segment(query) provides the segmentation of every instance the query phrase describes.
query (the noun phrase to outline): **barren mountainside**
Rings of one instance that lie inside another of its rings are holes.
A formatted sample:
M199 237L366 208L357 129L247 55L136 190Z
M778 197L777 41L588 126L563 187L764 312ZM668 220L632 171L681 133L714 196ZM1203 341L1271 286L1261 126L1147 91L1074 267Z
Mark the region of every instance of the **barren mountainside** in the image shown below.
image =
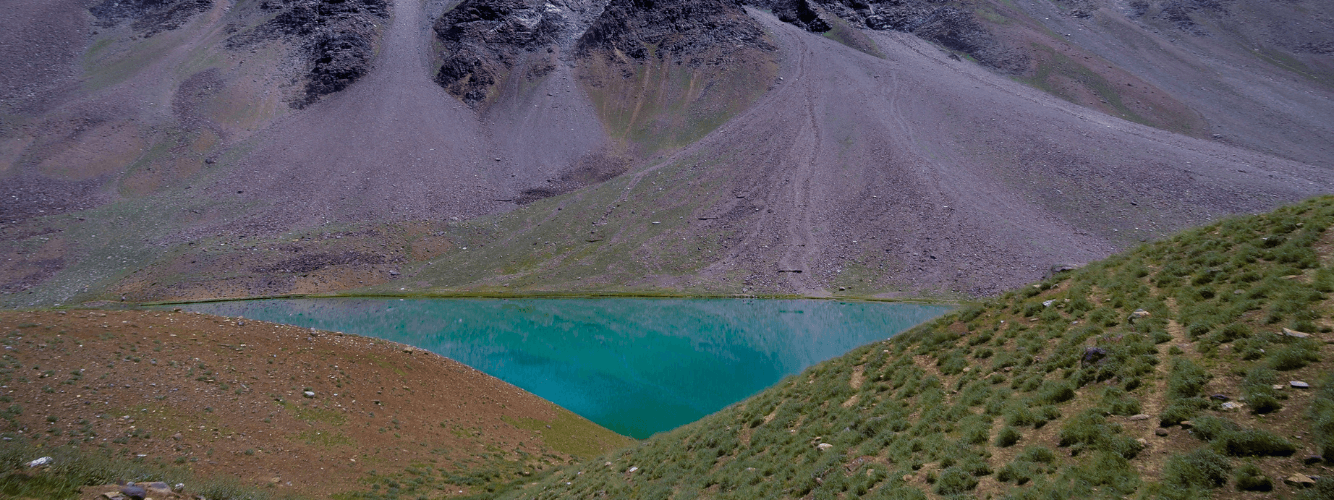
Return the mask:
M26 4L5 22L4 75L0 138L3 301L13 306L115 300L160 300L362 290L414 293L598 292L981 297L1226 214L1258 212L1330 190L1334 137L1329 19L1315 2L1060 2L580 1L467 0L462 2L288 1L81 3L53 0Z

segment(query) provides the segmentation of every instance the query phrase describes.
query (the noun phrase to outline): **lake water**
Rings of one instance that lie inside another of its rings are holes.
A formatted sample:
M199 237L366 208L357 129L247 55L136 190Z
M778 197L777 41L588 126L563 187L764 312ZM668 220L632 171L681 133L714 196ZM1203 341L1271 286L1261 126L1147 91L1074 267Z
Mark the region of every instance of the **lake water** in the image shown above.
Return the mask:
M538 395L623 435L641 438L688 423L756 393L786 376L870 342L881 340L946 312L946 306L813 300L592 298L586 299L284 299L192 304L184 307L189 310L351 333L409 344L454 359Z

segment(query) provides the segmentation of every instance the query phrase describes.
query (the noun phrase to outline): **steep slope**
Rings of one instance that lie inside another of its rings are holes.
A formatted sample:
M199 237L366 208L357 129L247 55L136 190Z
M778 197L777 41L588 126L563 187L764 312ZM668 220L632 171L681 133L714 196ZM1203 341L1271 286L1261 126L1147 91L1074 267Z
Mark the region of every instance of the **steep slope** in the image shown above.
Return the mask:
M1012 498L1151 497L1174 498L1248 498L1246 491L1266 491L1303 498L1327 498L1334 488L1328 472L1334 457L1334 291L1334 197L1325 196L1260 216L1227 219L1016 290L817 366L703 420L558 474L509 496L515 498L670 498L705 496L720 498L931 498L961 494Z
M979 296L1039 278L1055 265L1084 262L1179 228L1329 192L1334 88L1326 84L1325 17L1301 18L1311 3L1144 4L1143 8L1095 2L766 2L777 17L725 0L379 2L113 2L80 21L78 5L50 0L54 28L43 28L32 6L7 26L33 37L9 40L51 58L44 66L8 51L0 63L38 81L7 80L0 171L0 303L17 306L109 299L146 300L346 291L379 284L378 292L479 293L553 291Z
M1142 124L1320 165L1330 165L1331 124L1324 118L1334 111L1329 95L1334 78L1334 19L1318 13L1328 9L1319 1L1270 2L1246 0L1210 1L1167 1L1049 0L957 2L810 0L759 0L753 3L771 9L781 20L847 43L850 26L909 33L1071 102Z
M1230 213L1258 211L1332 189L1330 171L1155 130L1057 100L970 64L956 61L915 37L883 32L868 33L886 58L872 57L753 11L783 51L783 70L756 104L695 144L607 183L457 229L458 245L474 251L449 253L429 266L419 266L391 287L424 290L631 290L682 289L719 293L802 293L983 295L1043 277L1053 265L1086 262L1133 244Z
M275 498L296 495L313 498L370 496L371 492L409 490L427 480L455 494L483 492L632 442L531 394L454 361L397 343L269 323L178 312L72 310L0 313L0 331L5 347L0 382L6 386L0 418L0 495L41 498L70 498L82 484L61 484L63 480L125 481L172 480L187 471L196 478L270 490ZM37 474L20 464L41 455L61 457L52 469ZM207 498L241 498L244 492L219 488ZM20 494L25 486L54 492Z
M1035 70L1061 74L1068 80L1086 80L1090 72L1106 75L1103 79L1112 84L1110 93L1090 84L1085 96L1055 88L1063 83L1053 80L1045 86L1090 105L1107 106L1098 100L1118 100L1123 107L1134 108L1136 101L1151 102L1151 96L1124 93L1123 77L1099 68L1109 66L1137 78L1132 84L1149 87L1183 104L1200 122L1188 132L1195 136L1321 166L1334 165L1334 125L1327 118L1334 110L1330 94L1334 89L1334 18L1328 15L1328 2L1317 0L1270 2L1244 0L1208 1L1115 1L1087 0L1053 2L1024 0L1013 3L1014 8L1061 38ZM1085 70L1071 71L1072 62L1083 58ZM1117 117L1126 112L1108 110Z

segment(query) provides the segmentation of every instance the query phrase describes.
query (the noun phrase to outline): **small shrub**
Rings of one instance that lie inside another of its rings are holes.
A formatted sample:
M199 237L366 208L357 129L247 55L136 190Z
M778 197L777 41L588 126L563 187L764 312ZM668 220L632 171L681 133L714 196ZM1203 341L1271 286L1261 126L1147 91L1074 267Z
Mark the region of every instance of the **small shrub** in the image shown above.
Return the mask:
M1031 446L1026 448L1018 457L1024 460L1039 463L1052 463L1055 459L1055 454L1051 449L1041 446Z
M1114 415L1120 415L1124 416L1133 415L1140 413L1142 409L1140 401L1133 397L1127 395L1125 390L1119 387L1110 387L1104 390L1101 405L1105 411Z
M1247 491L1271 491L1274 487L1271 479L1263 474L1259 468L1253 464L1248 463L1239 468L1234 476L1234 484L1238 490Z
M1235 340L1252 337L1252 333L1251 329L1243 323L1232 323L1225 327L1215 335L1210 338L1211 341L1221 344L1231 342Z
M1141 444L1130 438L1120 435L1121 429L1119 425L1107 423L1105 419L1097 409L1091 409L1067 420L1059 434L1059 445L1063 447L1078 445L1083 445L1093 449L1107 451L1128 459L1135 457L1142 448Z
M1030 481L1034 476L1033 466L1031 462L1019 460L1015 460L1003 467L997 474L997 480L1004 482L1008 482L1012 481L1019 485L1023 485Z
M1270 354L1269 364L1274 370L1285 371L1299 369L1319 360L1318 349L1312 342L1296 342L1296 343L1280 348Z
M1294 444L1279 436L1268 431L1257 429L1247 429L1226 434L1218 443L1225 453L1231 456L1290 456L1298 449Z
M1211 377L1209 373L1189 359L1184 357L1173 358L1168 381L1168 397L1176 399L1196 397Z
M1183 489L1206 488L1216 488L1226 484L1231 466L1227 458L1207 448L1200 448L1190 453L1175 455L1169 458L1164 466L1163 473L1164 482Z
M1052 404L1065 402L1074 398L1075 394L1074 390L1065 382L1047 382L1041 388L1036 399L1043 402Z
M1207 404L1199 400L1178 400L1170 403L1168 405L1159 416L1160 422L1160 426L1165 427L1179 424L1183 421L1192 419L1198 412L1202 405Z
M961 494L974 489L977 485L979 481L971 474L960 467L948 467L938 475L935 485L935 493L942 495L950 495Z
M1010 426L1006 426L999 432L995 442L996 446L1003 447L1009 447L1014 445L1020 440L1022 436L1018 430Z
M1195 435L1201 439L1211 442L1220 451L1230 456L1289 456L1296 452L1297 447L1286 439L1265 430L1245 428L1229 420L1211 416L1204 416L1196 421Z
M1248 371L1242 386L1244 399L1254 413L1260 414L1269 413L1281 409L1280 396L1272 387L1277 381L1277 374L1271 369L1261 366L1257 366Z

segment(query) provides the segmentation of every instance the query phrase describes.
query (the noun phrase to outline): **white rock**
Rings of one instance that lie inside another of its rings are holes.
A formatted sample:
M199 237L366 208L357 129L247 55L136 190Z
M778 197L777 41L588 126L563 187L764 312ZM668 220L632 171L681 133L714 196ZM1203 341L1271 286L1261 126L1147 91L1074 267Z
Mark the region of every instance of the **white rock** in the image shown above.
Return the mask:
M833 447L833 445L829 443L822 443L816 446L819 450L824 451L825 451Z
M307 398L313 398L316 396L315 392L311 391L303 391L303 396Z
M1310 334L1297 331L1286 328L1283 328L1282 331L1285 336L1297 338L1307 338L1311 336Z
M38 467L48 465L53 462L53 458L49 456L45 456L31 461L27 463L27 467Z

